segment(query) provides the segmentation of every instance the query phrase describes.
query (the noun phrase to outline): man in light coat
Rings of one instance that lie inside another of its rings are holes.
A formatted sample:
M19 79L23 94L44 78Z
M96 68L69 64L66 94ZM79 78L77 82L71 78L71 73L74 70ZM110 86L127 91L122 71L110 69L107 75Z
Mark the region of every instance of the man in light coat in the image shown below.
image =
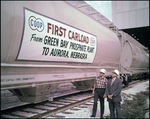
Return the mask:
M99 98L100 104L100 116L101 114L100 118L103 118L104 110L104 98L106 98L106 92L107 80L104 76L104 75L106 72L106 70L105 69L101 69L99 75L95 80L93 91L92 93L94 94L94 101L92 113L91 117L95 117L96 116L97 108L97 102Z
M112 79L109 79L107 84L106 91L107 101L109 102L110 118L115 118L115 110L116 108L116 112L117 118L121 118L121 106L120 102L122 101L121 96L120 92L121 94L122 84L121 78L120 80L117 76L119 75L119 71L118 70L114 70L112 74Z

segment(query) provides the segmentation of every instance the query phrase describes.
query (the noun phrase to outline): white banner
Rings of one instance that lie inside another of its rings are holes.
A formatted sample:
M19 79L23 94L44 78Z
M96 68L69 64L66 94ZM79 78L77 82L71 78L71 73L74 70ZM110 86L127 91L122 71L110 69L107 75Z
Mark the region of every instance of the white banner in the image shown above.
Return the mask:
M18 53L17 60L34 61L49 61L70 62L79 62L92 63L94 59L96 51L97 41L96 36L93 35L77 28L73 27L61 22L48 17L37 13L25 8L24 9L24 28L21 45L20 46L20 50ZM65 19L69 19L69 16L68 18Z

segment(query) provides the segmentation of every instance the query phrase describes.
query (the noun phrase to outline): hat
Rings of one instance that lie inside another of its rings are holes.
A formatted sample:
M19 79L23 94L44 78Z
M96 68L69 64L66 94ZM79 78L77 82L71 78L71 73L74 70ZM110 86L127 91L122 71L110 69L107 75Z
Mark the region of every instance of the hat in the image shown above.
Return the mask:
M105 74L106 72L106 70L104 69L102 69L99 71Z
M119 72L116 68L113 72L118 75L119 75Z

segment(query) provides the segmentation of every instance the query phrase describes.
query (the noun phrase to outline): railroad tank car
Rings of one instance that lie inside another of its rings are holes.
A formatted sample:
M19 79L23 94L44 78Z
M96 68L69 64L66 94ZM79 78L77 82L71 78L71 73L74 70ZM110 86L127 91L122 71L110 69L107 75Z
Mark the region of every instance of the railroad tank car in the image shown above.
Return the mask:
M35 103L48 100L48 94L61 83L70 82L74 84L78 90L87 90L92 88L94 79L98 76L100 68L105 68L107 72L104 76L109 77L114 69L119 69L121 78L127 81L129 76L137 77L140 72L141 76L143 73L147 73L149 64L148 61L149 56L148 51L143 50L145 47L140 44L136 45L132 43L135 40L130 37L131 41L125 38L126 34L123 32L119 32L122 34L119 38L115 32L86 15L73 7L66 2L60 1L36 1L32 2L26 1L2 1L1 4L1 90L9 90L15 94L21 100L27 102ZM128 50L130 53L128 56ZM137 66L136 63L140 63ZM139 49L139 52L136 50ZM136 53L136 56L133 54ZM127 41L129 41L127 45Z
M120 61L120 67L119 65L120 71L120 78L123 79L123 83L126 85L133 79L143 78L145 79L149 77L149 50L133 38L129 35L128 34L121 31L121 37L119 38L121 43L122 49L122 51Z

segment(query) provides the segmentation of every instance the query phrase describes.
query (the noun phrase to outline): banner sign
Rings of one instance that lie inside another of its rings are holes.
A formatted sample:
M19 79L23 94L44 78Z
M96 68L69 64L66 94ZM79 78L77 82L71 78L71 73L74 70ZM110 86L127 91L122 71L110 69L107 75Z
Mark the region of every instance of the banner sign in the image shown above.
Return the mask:
M97 42L97 38L96 36L84 31L56 20L46 16L39 14L28 9L24 8L24 29L22 37L22 41L20 47L16 60L33 61L40 61L71 62L77 62L92 63L94 59L96 51Z

